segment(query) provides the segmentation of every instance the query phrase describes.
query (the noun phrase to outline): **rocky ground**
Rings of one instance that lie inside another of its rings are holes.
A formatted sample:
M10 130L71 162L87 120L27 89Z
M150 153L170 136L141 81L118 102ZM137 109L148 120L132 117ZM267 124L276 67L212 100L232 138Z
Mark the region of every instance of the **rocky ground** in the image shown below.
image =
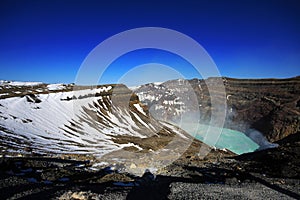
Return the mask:
M118 170L117 165L96 170L92 166L92 160L88 157L78 157L76 162L74 156L59 158L37 156L15 157L2 157L0 167L0 189L1 199L75 199L221 199L300 199L299 186L300 182L299 163L300 134L298 133L280 142L280 147L238 156L218 150L213 150L204 158L200 158L194 154L199 142L194 142L184 155L172 164L158 171L155 175L148 171L142 176L137 176Z

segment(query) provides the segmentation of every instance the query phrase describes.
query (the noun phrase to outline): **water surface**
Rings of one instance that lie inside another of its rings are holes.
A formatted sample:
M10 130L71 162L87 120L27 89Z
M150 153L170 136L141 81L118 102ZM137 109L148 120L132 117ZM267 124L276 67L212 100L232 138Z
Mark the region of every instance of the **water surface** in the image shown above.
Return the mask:
M252 140L243 133L239 131L234 130L225 128L220 128L202 124L200 124L196 126L194 125L187 125L183 127L182 128L192 135L197 139L211 146L213 146L219 149L227 149L239 155L245 153L252 152L258 149L259 145Z

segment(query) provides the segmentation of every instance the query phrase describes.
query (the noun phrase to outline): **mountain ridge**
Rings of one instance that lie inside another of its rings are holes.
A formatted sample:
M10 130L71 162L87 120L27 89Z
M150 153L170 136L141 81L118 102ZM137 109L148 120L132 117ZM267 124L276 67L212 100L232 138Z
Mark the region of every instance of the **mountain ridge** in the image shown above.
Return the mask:
M0 92L0 136L1 142L0 147L2 155L31 155L33 154L47 156L80 155L85 156L89 155L93 157L95 162L103 162L102 156L115 152L114 156L106 159L106 163L123 162L127 169L130 169L130 165L136 160L134 173L143 173L145 169L152 166L156 168L160 166L162 161L158 159L148 160L148 165L143 163L138 164L136 159L125 160L127 155L149 157L159 157L163 152L168 152L169 159L173 160L183 153L193 139L191 136L170 124L166 126L150 116L146 106L141 103L136 95L124 85L120 84L113 84L94 86L81 86L61 84L50 85L46 84L31 85L25 84L24 86L16 85L2 84ZM177 142L175 146L170 145ZM164 143L159 144L163 139Z

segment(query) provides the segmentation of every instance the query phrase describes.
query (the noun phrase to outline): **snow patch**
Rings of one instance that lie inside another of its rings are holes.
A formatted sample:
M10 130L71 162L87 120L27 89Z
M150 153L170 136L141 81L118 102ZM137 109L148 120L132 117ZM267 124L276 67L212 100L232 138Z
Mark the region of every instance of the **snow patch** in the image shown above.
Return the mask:
M133 104L136 109L141 113L146 116L146 114L143 109L140 105L141 104L136 103L138 104Z
M10 81L0 80L0 85L4 85L17 86L34 86L44 84L41 82L24 82L14 81Z
M55 90L62 90L66 87L62 84L49 84L51 85L47 85L48 90L52 91Z

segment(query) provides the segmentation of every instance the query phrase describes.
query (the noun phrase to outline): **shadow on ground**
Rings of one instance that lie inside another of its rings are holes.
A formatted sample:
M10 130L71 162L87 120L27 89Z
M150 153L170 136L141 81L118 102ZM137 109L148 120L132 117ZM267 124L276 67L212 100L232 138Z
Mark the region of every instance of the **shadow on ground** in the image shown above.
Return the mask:
M83 191L87 191L92 194L97 194L106 196L111 198L117 194L125 199L168 199L168 196L172 193L171 188L172 183L216 184L229 186L234 185L257 183L283 194L293 198L300 199L300 195L293 191L289 190L262 177L257 176L238 170L231 170L219 167L215 167L203 168L187 166L182 168L185 172L184 176L179 177L158 175L154 178L152 173L146 173L141 177L139 177L124 173L119 173L108 168L97 171L91 171L89 162L84 162L51 158L2 158L0 166L0 193L1 199L14 199L18 198L25 199L55 199L60 197L65 193L69 191L76 192Z

